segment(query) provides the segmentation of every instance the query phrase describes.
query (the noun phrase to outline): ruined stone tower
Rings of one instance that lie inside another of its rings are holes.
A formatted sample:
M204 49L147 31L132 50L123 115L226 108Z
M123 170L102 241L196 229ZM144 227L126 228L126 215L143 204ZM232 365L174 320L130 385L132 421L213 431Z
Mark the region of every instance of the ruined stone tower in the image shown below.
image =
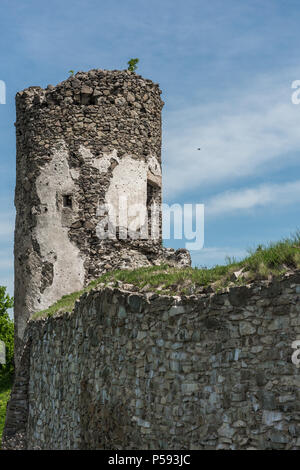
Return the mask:
M16 360L22 344L22 339L27 319L35 312L45 309L64 295L80 289L90 281L108 270L144 266L166 262L183 266L190 264L190 257L186 250L163 249L161 241L161 217L156 218L155 236L149 239L119 236L123 224L116 218L116 238L99 239L97 229L106 215L98 209L107 203L117 210L120 198L125 196L128 204L126 209L128 218L135 222L133 233L138 234L145 225L149 226L150 205L154 202L160 207L161 199L161 110L163 105L158 85L128 71L92 70L86 73L80 72L54 87L49 85L46 89L31 87L17 94L16 98L17 176L15 196L16 216L15 239L15 298ZM135 220L130 208L135 202L145 206L145 218Z

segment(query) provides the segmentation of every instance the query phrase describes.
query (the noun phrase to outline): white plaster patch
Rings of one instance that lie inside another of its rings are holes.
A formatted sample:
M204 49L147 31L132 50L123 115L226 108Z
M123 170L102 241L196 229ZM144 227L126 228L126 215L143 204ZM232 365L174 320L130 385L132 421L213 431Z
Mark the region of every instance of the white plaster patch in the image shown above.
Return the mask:
M81 145L79 148L79 152L82 157L85 161L85 162L98 169L100 173L105 173L109 170L108 169L113 161L119 162L120 160L118 156L117 155L117 151L115 150L108 154L104 154L100 157L94 157L90 150Z
M80 172L79 173L79 169L75 168L71 168L73 169L70 169L70 174L73 180L76 180L74 181L78 180Z
M73 207L70 211L76 211L76 171L70 171L68 163L68 151L65 145L58 150L54 150L52 160L40 170L41 172L36 182L37 192L41 202L42 211L37 216L37 226L35 227L34 234L39 244L43 260L53 263L54 267L54 275L52 285L47 287L40 296L40 303L36 302L35 310L40 310L48 307L64 295L68 294L81 289L84 283L84 261L80 255L80 251L70 240L68 236L68 227L63 226L62 219L62 209L58 204L58 195L67 194L72 194Z
M116 224L125 226L119 219L119 204L121 199L127 202L127 211L125 207L123 211L127 213L128 227L133 230L137 230L144 225L146 218L147 190L147 174L148 166L145 161L135 159L130 156L125 156L114 169L112 178L106 196L106 203L113 207L116 215ZM137 204L141 209L144 208L144 214L141 213L137 215L135 213L135 206L137 209Z
M148 168L153 174L157 176L161 176L161 168L159 163L157 159L154 155L150 155L150 156L147 160L148 164Z
M94 158L93 155L90 150L86 148L82 145L80 145L79 149L79 153L83 159L87 162L87 161L91 161Z

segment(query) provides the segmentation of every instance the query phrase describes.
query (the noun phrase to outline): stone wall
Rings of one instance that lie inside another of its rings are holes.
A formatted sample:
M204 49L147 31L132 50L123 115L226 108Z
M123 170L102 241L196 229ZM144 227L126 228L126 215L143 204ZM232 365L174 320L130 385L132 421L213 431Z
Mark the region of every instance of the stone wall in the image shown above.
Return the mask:
M300 369L292 363L292 342L300 338L300 273L296 272L278 281L261 282L215 294L208 291L197 297L172 297L135 293L108 288L86 294L77 302L73 312L44 320L29 321L27 332L30 343L30 364L28 387L27 449L296 449L300 450ZM6 429L13 435L11 423L13 417L11 404L8 411Z
M20 355L19 366L14 379L14 383L9 402L7 406L5 427L2 438L2 449L17 450L26 450L27 444L27 432L28 410L29 403L28 398L28 392L30 368L31 339L26 334L30 330L27 329L25 335L24 342L25 346Z
M45 89L32 87L18 93L16 99L17 174L15 195L16 215L15 244L15 287L16 363L22 348L22 338L27 320L33 313L46 308L64 295L80 289L91 280L112 269L134 268L166 262L190 265L190 255L162 248L161 240L161 110L163 105L158 84L128 71L92 70L86 73L80 72L54 87L50 85ZM135 220L130 220L129 207L136 202L145 206L145 217L133 226L132 232L138 234L147 223L146 217L148 205L156 203L158 214L154 235L145 240L119 237L122 221L116 220L116 239L99 239L97 230L108 223L106 214L98 209L105 204L110 204L117 209L120 196L127 197L128 211L122 210L128 216L130 228ZM155 201L148 197L149 188L155 188Z

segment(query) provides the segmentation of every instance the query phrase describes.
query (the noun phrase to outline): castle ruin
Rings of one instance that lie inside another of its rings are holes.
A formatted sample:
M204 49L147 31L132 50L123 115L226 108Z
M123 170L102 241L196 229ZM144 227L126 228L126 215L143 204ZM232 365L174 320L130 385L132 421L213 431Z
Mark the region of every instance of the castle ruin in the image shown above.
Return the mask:
M161 197L161 111L163 106L158 85L129 71L115 71L93 70L86 73L80 72L54 87L50 85L45 89L33 86L16 95L17 176L15 195L16 216L15 237L15 290L16 362L22 345L22 339L27 321L33 313L47 308L64 295L80 290L93 279L110 270L132 268L163 263L184 266L190 265L190 255L185 251L162 248ZM115 217L115 237L99 238L97 230L104 222L105 213L98 209L110 204L117 212L121 197L127 201L125 211L133 236L122 237L122 221ZM137 218L129 210L136 202L145 208L144 218ZM149 239L138 237L146 225L149 229ZM150 207L158 207L158 216L150 220Z

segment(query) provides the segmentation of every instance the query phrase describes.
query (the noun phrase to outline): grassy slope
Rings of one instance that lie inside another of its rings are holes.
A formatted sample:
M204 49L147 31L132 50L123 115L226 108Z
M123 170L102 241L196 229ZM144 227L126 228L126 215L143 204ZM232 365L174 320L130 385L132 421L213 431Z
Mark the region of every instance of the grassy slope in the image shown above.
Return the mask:
M12 384L12 378L11 374L5 373L7 374L4 374L0 372L0 444L1 446L1 441L5 420L6 410L6 406L9 398Z
M106 285L118 286L123 283L130 284L138 289L172 295L184 294L188 295L200 292L203 287L212 286L216 291L228 286L245 284L258 279L268 279L272 276L278 276L292 270L300 269L300 231L294 237L264 246L260 246L255 250L249 252L249 256L239 262L230 258L225 266L216 266L210 269L189 268L181 269L169 267L167 265L155 266L133 270L126 270L110 272L91 282L85 289L63 297L48 309L37 313L34 317L47 317L59 312L70 312L74 307L75 301L84 293L94 288ZM243 273L236 278L234 273L242 269Z

